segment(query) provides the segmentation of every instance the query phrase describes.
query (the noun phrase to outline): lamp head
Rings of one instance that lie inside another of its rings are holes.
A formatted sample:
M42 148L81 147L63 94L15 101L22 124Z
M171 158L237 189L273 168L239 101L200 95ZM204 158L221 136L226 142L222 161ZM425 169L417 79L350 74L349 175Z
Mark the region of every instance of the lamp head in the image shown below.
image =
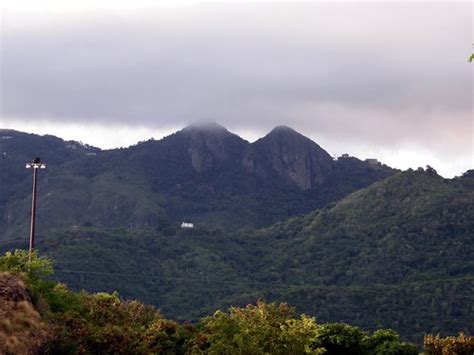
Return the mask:
M26 164L26 168L41 169L45 169L46 167L47 166L43 163L41 161L40 157L36 157L33 161L34 162L28 163Z

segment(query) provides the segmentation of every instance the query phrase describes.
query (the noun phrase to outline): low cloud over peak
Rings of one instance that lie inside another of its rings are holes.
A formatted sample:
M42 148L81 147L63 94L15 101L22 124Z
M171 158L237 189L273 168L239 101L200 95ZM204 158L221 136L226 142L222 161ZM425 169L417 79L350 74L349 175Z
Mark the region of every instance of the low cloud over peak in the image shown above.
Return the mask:
M176 8L138 9L134 11L93 11L70 14L42 12L35 16L4 10L1 35L1 123L46 121L49 125L62 124L112 126L139 126L152 131L184 126L197 120L217 121L231 130L263 133L280 124L288 125L310 137L325 141L339 142L340 146L349 144L391 150L409 146L421 147L443 160L461 157L472 164L473 148L472 95L472 68L467 61L472 41L470 3L356 3L198 4Z

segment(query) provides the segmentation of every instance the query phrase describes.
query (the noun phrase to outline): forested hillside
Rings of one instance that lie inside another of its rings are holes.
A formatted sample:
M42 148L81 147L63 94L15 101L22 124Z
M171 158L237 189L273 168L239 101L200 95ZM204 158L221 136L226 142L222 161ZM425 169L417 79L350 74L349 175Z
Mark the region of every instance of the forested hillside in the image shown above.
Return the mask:
M267 303L261 300L243 307L231 307L228 312L219 310L201 319L198 323L178 322L167 319L155 308L135 300L124 300L116 293L111 294L103 293L91 294L83 291L79 293L71 292L66 285L45 279L53 270L51 259L29 255L27 251L18 250L13 253L8 252L0 258L0 352L8 354L80 354L84 353L127 354L269 354L291 355L296 354L334 354L345 353L367 355L388 354L418 355L416 345L402 341L395 331L388 329L379 329L372 334L359 328L343 323L320 323L313 317L306 315L297 316L293 308L284 303ZM469 353L474 346L472 337L467 337L461 333L458 337L442 339L431 336L425 337L424 346L426 351L441 349L461 350Z
M56 277L76 289L111 292L116 290L125 298L138 298L159 307L166 316L182 320L196 320L218 308L251 303L261 298L271 301L287 301L302 312L316 315L319 320L347 322L371 330L383 327L395 329L406 339L418 342L426 332L449 334L462 330L472 332L474 325L470 316L474 309L472 294L474 290L474 250L471 243L474 229L474 203L471 172L452 180L443 179L431 169L400 173L354 193L338 202L316 211L260 230L244 229L234 233L199 226L192 230L177 230L159 231L149 229L133 230L87 227L54 230L40 236L38 249L57 261ZM25 240L15 238L3 243L4 250L20 247Z

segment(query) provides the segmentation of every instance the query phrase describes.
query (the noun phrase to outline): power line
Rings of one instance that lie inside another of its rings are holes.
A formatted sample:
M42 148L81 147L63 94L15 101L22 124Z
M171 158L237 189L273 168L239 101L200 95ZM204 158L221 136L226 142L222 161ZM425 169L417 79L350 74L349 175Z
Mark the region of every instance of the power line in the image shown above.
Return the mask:
M64 273L90 275L107 276L125 276L150 280L159 280L166 284L175 283L185 285L202 285L211 286L215 284L221 285L244 286L252 286L256 287L260 286L264 286L276 288L311 289L350 289L354 290L367 289L364 285L360 286L348 285L343 286L337 285L320 285L281 283L270 282L251 280L242 280L241 282L229 280L210 280L186 279L175 277L161 277L157 275L152 275L128 273L115 273L92 271L71 270L61 269L54 272ZM470 279L474 280L474 277L460 277L457 278L415 281L398 284L371 284L371 287L394 288L402 286L417 285L423 285L446 281L452 282L462 280Z
M60 270L55 270L55 272L63 273L80 274L88 275L111 276L126 276L138 278L143 278L148 280L153 279L163 281L163 283L170 283L170 281L176 281L183 284L197 284L201 285L206 284L206 285L213 284L231 284L237 286L243 286L241 285L250 286L284 286L286 287L291 286L290 284L262 282L253 280L251 281L245 281L239 282L228 280L206 280L186 279L175 277L166 277L164 278L157 276L141 274L123 273L117 273L99 272L91 271L69 270L64 269ZM298 286L304 286L303 284Z

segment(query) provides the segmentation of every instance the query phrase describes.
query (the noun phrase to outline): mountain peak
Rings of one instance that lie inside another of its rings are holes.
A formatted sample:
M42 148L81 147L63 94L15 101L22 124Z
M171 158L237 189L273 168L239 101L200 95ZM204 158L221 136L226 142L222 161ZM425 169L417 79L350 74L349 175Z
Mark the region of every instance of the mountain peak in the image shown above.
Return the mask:
M189 125L183 129L183 131L188 132L200 132L221 133L229 133L227 129L223 126L213 121L204 121L200 122L197 122Z
M286 135L286 136L290 135L294 136L298 136L306 138L306 137L292 128L288 126L283 125L279 125L275 127L266 135L268 137Z
M290 184L298 186L300 189L305 190L315 187L325 181L331 170L333 161L329 154L310 139L287 126L277 126L264 137L258 140L252 144L252 149L245 159L244 164L248 171L263 175L272 170Z
M300 145L308 147L309 149L323 151L327 154L319 145L309 138L290 127L283 125L279 125L272 129L267 135L260 139L256 142L271 144L276 144L281 147L290 146L295 147L295 145Z
M270 133L275 132L284 132L299 133L296 131L292 128L288 126L284 125L277 125L279 126L275 126Z
M246 146L247 142L238 136L228 131L226 128L215 122L203 122L201 121L190 125L166 139L167 142L173 142L174 146L180 146L186 149L186 153L191 159L192 166L196 172L200 173L226 164L235 165L240 159Z
M282 145L290 144L298 142L301 144L316 146L320 149L323 149L317 145L314 141L307 137L303 134L288 126L282 125L278 125L272 129L269 133L259 140L264 141L274 142L277 144L284 144Z

